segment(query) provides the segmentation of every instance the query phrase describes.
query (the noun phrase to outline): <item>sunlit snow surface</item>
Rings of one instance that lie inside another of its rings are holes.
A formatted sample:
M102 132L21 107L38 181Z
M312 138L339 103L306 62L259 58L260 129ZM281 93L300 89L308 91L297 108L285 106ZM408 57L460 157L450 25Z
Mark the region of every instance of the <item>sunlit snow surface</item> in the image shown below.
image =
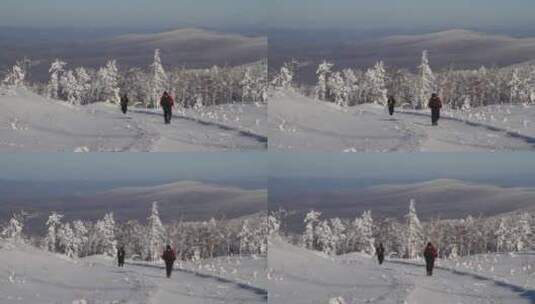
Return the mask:
M268 110L269 130L269 148L273 150L286 151L342 151L347 152L432 151L502 151L535 150L535 105L528 106L520 105L500 105L477 108L467 111L450 111L444 110L438 126L431 126L429 110L420 111L396 109L394 116L389 115L384 107L372 104L366 104L343 108L330 103L312 99L290 90L273 91Z
M0 91L0 151L55 151L78 152L113 151L160 151L171 152L194 151L238 151L265 150L267 146L267 106L263 104L228 104L197 109L176 109L172 124L164 125L161 111L131 108L126 116L121 113L118 106L104 103L97 103L85 106L72 106L63 101L49 100L22 88Z

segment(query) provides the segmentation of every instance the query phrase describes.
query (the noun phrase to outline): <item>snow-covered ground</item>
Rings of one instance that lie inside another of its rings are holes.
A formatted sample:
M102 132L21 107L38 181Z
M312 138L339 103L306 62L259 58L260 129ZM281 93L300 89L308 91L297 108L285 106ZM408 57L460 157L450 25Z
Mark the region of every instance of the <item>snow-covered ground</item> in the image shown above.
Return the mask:
M422 261L387 260L382 266L378 265L374 257L360 254L349 254L336 257L331 257L291 245L279 239L271 239L268 260L269 294L270 303L336 304L343 303L404 303L408 304L433 303L535 303L535 253L481 255L463 258L458 260L439 261L433 277L427 277Z
M285 151L307 151L311 150L332 152L337 151L355 152L366 151L378 152L397 151L502 151L535 150L535 106L512 105L490 106L463 112L457 111L449 112L444 110L438 127L431 126L430 113L426 110L420 111L396 109L394 116L389 116L384 107L372 104L365 104L347 108L342 108L330 103L314 100L293 91L284 90L272 92L268 112L269 136L269 149Z
M177 152L186 151L265 150L267 146L267 106L260 104L231 104L208 107L199 110L189 109L176 111L171 125L165 125L160 111L131 108L127 115L123 115L116 105L97 103L86 106L72 106L60 101L46 99L24 89L15 89L0 93L0 151L77 151L81 152L96 151L156 151Z
M124 268L117 268L113 259L97 256L74 260L27 246L0 242L0 303L63 303L76 304L119 303L152 303L156 304L177 303L191 304L198 303L266 303L267 299L265 266L267 261L263 258L242 257L238 258L220 258L204 261L198 264L177 264L171 278L167 279L162 265L128 261Z

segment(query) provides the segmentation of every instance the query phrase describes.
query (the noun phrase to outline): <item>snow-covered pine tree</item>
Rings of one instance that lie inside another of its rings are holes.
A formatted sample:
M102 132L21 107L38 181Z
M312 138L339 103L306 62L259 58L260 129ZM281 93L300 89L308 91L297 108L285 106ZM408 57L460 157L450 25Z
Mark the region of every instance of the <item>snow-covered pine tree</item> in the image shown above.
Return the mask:
M304 220L305 226L305 231L303 235L303 240L302 240L305 247L309 249L315 249L316 245L316 241L315 228L316 226L319 222L319 217L321 216L321 212L313 211L315 210L310 210L306 215Z
M46 224L48 228L47 235L44 240L44 246L48 251L55 252L57 251L58 244L57 239L57 233L58 229L61 224L61 220L64 216L55 212L52 212L47 221Z
M529 248L532 234L531 227L531 222L530 224L531 218L528 212L524 212L520 214L515 222L515 228L512 236L515 240L515 251L521 251L525 249Z
M317 240L317 246L319 250L326 254L333 255L335 251L335 241L333 238L333 233L328 220L324 220L317 225L315 229L315 233Z
M64 72L64 68L67 63L58 59L57 58L54 62L53 61L49 70L50 75L50 79L47 87L48 97L51 98L56 99L59 97L60 89L60 79Z
M9 86L15 87L24 85L25 78L26 76L26 70L25 72L24 67L21 63L17 62L6 75L2 82L2 84Z
M279 234L280 228L280 219L273 214L269 214L267 220L268 227L268 231L269 235L273 235L275 236Z
M71 227L70 223L65 223L60 226L57 233L57 239L59 247L60 252L71 258L76 256L74 247L75 245L75 236Z
M146 252L145 254L145 258L150 261L155 261L159 259L159 255L161 251L165 244L166 238L166 232L164 227L160 219L159 214L158 205L157 201L152 203L151 213L147 220L148 221L147 228L146 243L145 248Z
M88 230L85 225L81 220L75 220L72 225L73 229L73 255L76 256L81 257L86 255L86 248L88 241Z
M418 68L419 75L418 84L418 94L417 103L414 108L426 109L428 101L431 96L431 94L435 92L435 77L433 73L429 64L428 54L427 50L423 50L422 55L421 62Z
M387 98L386 81L386 73L383 62L379 60L376 64L373 69L368 70L366 74L369 80L370 88L370 98L373 103L381 105L385 107L387 102L388 96Z
M248 249L250 248L250 244L252 241L252 235L251 228L249 225L249 220L245 219L242 224L241 230L238 234L240 250L240 255L243 254L248 253Z
M22 231L24 226L24 222L22 217L23 216L14 214L11 218L8 223L4 228L1 233L1 236L6 239L17 242L21 241L23 239L22 235Z
M293 83L294 73L294 67L296 63L297 62L291 61L293 62L288 62L284 63L280 69L279 73L274 77L271 83L273 87L279 88L283 88L287 89L292 87Z
M346 236L345 232L346 228L344 224L340 218L336 217L337 218L331 218L330 221L331 228L332 232L332 236L333 240L332 239L333 247L333 254L337 254L345 252L345 250L344 245L346 240Z
M360 226L362 239L361 244L362 242L362 251L368 254L373 255L375 254L375 239L373 235L374 223L370 210L368 210L363 212L361 219Z
M331 94L334 102L340 106L347 106L347 100L348 94L346 89L345 82L340 72L334 72L328 81L328 90Z
M74 73L77 81L77 87L76 91L78 96L78 101L80 104L84 104L88 102L89 95L91 87L91 78L89 74L87 73L86 69L82 67L77 67L79 68L76 68Z
M80 88L77 80L72 71L68 69L68 71L62 74L60 81L60 85L62 94L67 100L71 104L80 104Z
M422 226L416 213L415 202L413 198L410 201L408 214L406 215L407 227L407 256L409 259L413 259L419 256L424 244L424 240Z
M509 236L509 228L507 227L507 223L505 219L506 218L501 217L499 221L499 224L497 230L495 231L496 247L498 252L508 251L507 244L507 239Z
M119 86L119 74L117 66L115 60L111 60L106 63L106 66L99 69L97 73L97 78L95 92L96 90L96 100L103 101L111 103L119 103L120 99L119 93L120 91Z
M163 93L168 87L168 78L166 73L163 67L160 56L160 50L155 48L153 62L150 67L151 75L150 83L151 91L152 107L159 108L160 98Z
M333 64L326 61L323 61L318 67L316 71L316 74L318 78L318 81L316 89L316 97L321 100L328 100L330 94L328 90L328 84L330 76L332 72Z
M94 253L107 255L108 256L115 257L116 253L116 248L117 244L115 236L115 221L112 212L105 214L104 218L98 221L95 225L95 238L93 246Z

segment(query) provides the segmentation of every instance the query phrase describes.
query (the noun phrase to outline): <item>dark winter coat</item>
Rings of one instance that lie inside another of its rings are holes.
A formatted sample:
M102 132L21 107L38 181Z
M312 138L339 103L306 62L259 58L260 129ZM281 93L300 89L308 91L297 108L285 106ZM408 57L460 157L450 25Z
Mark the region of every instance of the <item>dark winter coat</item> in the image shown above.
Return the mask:
M161 257L166 263L173 263L176 259L176 252L172 249L165 249Z
M128 105L129 100L127 96L125 95L124 94L121 98L120 104L122 105L120 106L124 106Z
M383 257L385 252L385 250L383 246L378 246L376 250L376 255L379 257Z
M436 110L441 109L442 105L441 99L437 96L433 96L435 97L431 97L428 104L428 107L434 110Z
M160 101L160 105L163 107L161 108L172 107L174 106L174 101L171 95L167 94L163 94Z
M125 257L125 250L121 248L119 248L117 252L117 257L119 261L124 261Z
M396 101L394 97L392 96L391 95L388 99L387 105L391 108L391 107L395 107L396 103Z
M436 248L432 245L427 245L424 251L424 257L427 259L434 259L438 256Z

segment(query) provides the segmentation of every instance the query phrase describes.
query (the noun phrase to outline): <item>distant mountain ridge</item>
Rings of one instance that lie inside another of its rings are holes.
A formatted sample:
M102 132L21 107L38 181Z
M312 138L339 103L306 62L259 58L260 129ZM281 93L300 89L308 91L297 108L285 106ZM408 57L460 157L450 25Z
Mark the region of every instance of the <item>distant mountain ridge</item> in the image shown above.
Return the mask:
M181 181L173 183L153 186L131 187L122 187L93 194L71 195L71 196L52 199L41 199L37 198L2 202L2 209L0 213L0 222L7 220L13 211L23 209L33 215L28 224L34 229L41 228L46 218L50 212L55 211L64 214L67 220L79 219L86 220L95 220L100 218L107 212L113 212L117 220L138 220L143 222L148 215L152 202L158 201L160 209L160 214L163 221L184 220L207 220L213 217L231 219L265 212L267 205L267 189L243 189L239 187L191 181Z
M166 69L179 67L198 68L207 68L214 65L224 65L235 66L263 60L267 57L267 36L257 36L253 37L240 34L221 32L197 28L182 28L163 32L138 34L134 33L117 35L112 37L90 39L82 42L78 41L62 42L51 41L49 46L46 42L41 42L37 45L33 45L29 42L22 44L20 48L7 45L3 48L0 57L0 67L9 65L25 56L40 62L32 70L31 77L40 80L47 80L50 62L59 57L68 63L67 68L74 68L80 66L96 68L105 64L107 59L116 59L120 67L135 67L146 68L152 62L154 49L159 48L161 52L162 61Z
M326 218L335 217L352 218L367 210L371 210L373 215L378 218L391 217L401 218L407 213L409 200L415 198L418 214L423 221L433 218L461 218L468 215L479 216L490 216L522 210L535 210L535 187L512 187L508 188L492 185L474 183L451 179L439 179L430 181L406 184L373 186L364 188L353 189L349 188L329 191L314 191L298 192L286 195L270 196L270 209L276 209L281 207L292 211L292 222L302 223L304 214L311 209L320 210Z

